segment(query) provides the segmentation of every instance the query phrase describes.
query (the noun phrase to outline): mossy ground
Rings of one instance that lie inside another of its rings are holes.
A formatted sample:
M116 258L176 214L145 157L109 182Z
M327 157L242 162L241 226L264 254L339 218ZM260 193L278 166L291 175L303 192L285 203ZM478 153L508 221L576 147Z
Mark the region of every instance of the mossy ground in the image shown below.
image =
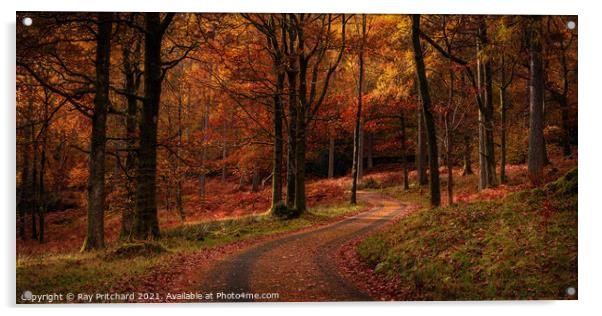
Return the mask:
M462 203L452 206L430 209L426 208L402 219L390 228L367 238L357 247L358 254L379 273L383 273L392 278L400 278L403 286L398 289L400 298L414 300L481 300L514 299L576 299L577 295L567 295L566 290L570 287L577 288L577 170L573 169L558 180L542 188L513 193L502 199L483 202ZM411 190L407 197L421 200L421 196ZM387 191L397 192L393 187Z

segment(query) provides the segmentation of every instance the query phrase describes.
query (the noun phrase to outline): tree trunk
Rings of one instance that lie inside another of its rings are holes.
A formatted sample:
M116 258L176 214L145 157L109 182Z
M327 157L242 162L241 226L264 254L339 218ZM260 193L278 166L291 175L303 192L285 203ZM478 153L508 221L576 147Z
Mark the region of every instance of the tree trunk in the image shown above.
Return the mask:
M30 178L32 179L31 193L32 191L31 202L31 231L32 239L38 239L37 226L37 222L36 218L38 207L38 199L37 182L38 178L37 163L38 159L37 154L38 151L37 146L37 142L34 138L33 143L32 170ZM34 131L34 127L32 124L32 135L35 135Z
M362 129L361 125L362 107L363 88L364 70L364 46L366 31L366 17L364 13L362 16L362 44L359 51L359 77L358 84L357 107L354 129L353 150L352 173L351 204L357 204L357 188L359 180L361 176L361 167L363 163L363 160L361 148Z
M140 133L140 144L138 160L138 171L136 179L136 211L133 229L133 236L137 239L153 239L160 236L156 200L157 150L157 136L162 77L161 52L161 45L163 34L173 15L171 14L166 17L166 21L161 22L160 13L149 12L145 14L144 63L144 99L139 129Z
M543 140L543 74L541 54L541 45L538 31L539 21L538 17L533 17L530 33L530 76L529 83L530 99L529 134L528 163L528 172L529 178L533 184L540 184L543 176L544 157Z
M283 149L283 138L282 123L283 111L282 92L284 88L284 79L285 81L284 73L278 71L277 75L276 90L274 97L274 141L272 185L272 210L275 205L281 202L282 198L282 171Z
M363 176L364 172L364 149L365 137L363 128L360 125L359 136L358 157L358 183L360 182Z
M563 42L562 46L563 50L561 61L563 70L563 88L562 93L559 98L559 101L561 109L561 114L563 134L562 140L563 146L563 155L567 157L572 155L571 146L571 141L569 119L569 107L567 99L567 96L569 92L569 81L568 77L569 73L568 64L567 64L565 47Z
M403 115L400 116L401 138L401 160L403 176L403 186L405 190L409 190L409 178L407 160L406 138L406 134L405 119Z
M40 163L39 184L39 191L38 195L39 199L38 222L39 230L38 235L38 239L39 243L44 243L45 225L45 216L47 203L46 202L45 176L46 154L46 143L45 139L42 146Z
M493 119L493 98L492 75L492 68L490 58L486 57L484 50L488 44L488 40L486 26L484 18L482 18L479 25L477 37L477 50L478 90L481 95L482 105L479 109L479 170L480 174L479 189L492 187L497 185L496 169L494 147L493 128L494 130Z
M417 108L417 144L416 167L417 171L418 183L420 186L425 185L428 183L426 168L427 154L427 150L426 131L424 125L424 120L422 110L422 100L419 95L419 104Z
M501 146L500 179L500 183L503 184L507 183L506 168L506 133L507 135L506 126L506 120L507 122L506 114L507 110L506 97L506 85L505 64L505 60L503 55L501 61L501 81L499 90L500 94L500 105L501 127Z
M30 184L29 177L29 142L30 142L29 138L26 138L25 141L26 142L23 146L22 153L22 161L21 178L19 202L19 213L18 211L19 219L19 235L21 239L25 239L26 212L29 207L30 190L29 189Z
M287 72L289 93L288 110L288 136L287 159L286 190L286 206L289 208L293 208L295 203L295 195L296 177L295 173L296 167L296 157L297 113L297 98L296 85L298 72L296 70L294 57L292 58L291 65L291 70Z
M135 186L134 182L136 170L136 153L137 137L136 133L137 129L138 101L135 95L138 93L139 82L136 78L134 63L138 63L138 58L131 59L129 47L125 47L123 51L125 83L128 94L126 98L127 100L126 127L126 136L127 140L126 144L127 152L125 160L126 196L126 205L123 211L120 235L120 239L128 241L131 237L132 227L135 210Z
M106 196L105 187L105 159L107 110L110 102L109 97L109 86L110 56L112 25L112 13L98 13L98 24L96 58L96 92L94 100L94 111L92 119L92 132L90 145L89 164L87 226L87 235L82 247L82 251L104 248L104 224L105 200Z
M447 185L448 205L454 205L453 194L453 168L452 155L453 149L452 124L451 119L453 103L454 93L454 77L453 72L450 67L449 95L449 99L448 108L445 114L444 118L446 145L446 161L448 177Z
M333 136L330 136L329 140L328 169L328 178L333 178L334 176L334 166L335 146L335 140Z
M507 156L506 149L507 149L506 138L507 131L506 130L506 107L505 92L505 88L500 88L500 101L501 123L501 151L500 182L503 184L507 183L506 166L506 154Z
M31 189L30 173L29 169L30 165L30 155L33 135L30 128L24 128L24 142L22 150L21 182L20 186L19 207L19 232L21 240L26 238L26 222L27 210L30 210L31 204ZM33 100L29 100L27 124L32 124L33 120L32 116L33 114Z
M177 112L178 130L177 134L178 136L178 146L176 150L176 156L174 161L175 165L175 174L176 178L175 191L176 209L179 215L182 222L184 222L185 218L185 213L183 205L182 188L182 180L183 176L180 170L180 160L181 150L183 142L182 113L183 109L182 92L180 88L178 88L179 93L178 96L178 114Z
M209 95L205 101L205 109L203 113L203 121L202 125L203 133L203 145L201 149L201 161L203 168L199 177L199 195L203 198L205 197L206 189L206 175L205 164L207 160L207 146L209 123L209 115L211 104L211 96Z
M430 111L431 103L428 85L420 40L420 15L412 15L412 39L416 71L418 80L418 84L422 101L422 110L424 118L428 141L430 178L431 206L435 207L440 205L440 191L439 174L437 158L438 156L436 131L432 115Z
M39 185L39 194L38 192L39 202L38 220L39 222L39 232L38 239L40 243L44 243L45 227L45 216L47 208L47 197L45 183L46 161L46 151L48 140L48 134L49 120L48 113L49 99L46 99L44 103L44 123L42 129L42 136L41 153L40 162Z

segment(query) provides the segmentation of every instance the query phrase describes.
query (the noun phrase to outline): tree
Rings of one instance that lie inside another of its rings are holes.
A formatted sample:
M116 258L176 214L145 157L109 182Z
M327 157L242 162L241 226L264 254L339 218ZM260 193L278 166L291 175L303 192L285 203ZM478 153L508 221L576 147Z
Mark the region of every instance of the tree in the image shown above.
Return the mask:
M448 52L434 40L423 32L419 35L442 55L457 64L464 68L464 72L467 76L474 92L475 97L479 112L479 162L480 168L479 173L480 177L479 188L483 189L488 187L497 185L497 181L495 173L495 159L493 137L493 112L492 71L490 58L486 54L486 49L489 44L489 40L487 36L487 26L484 17L478 17L476 30L477 46L477 75L474 74L468 61L461 58Z
M420 94L422 101L422 112L427 133L429 154L430 188L430 192L431 196L430 200L432 207L440 206L440 188L438 164L437 158L438 156L436 131L432 114L430 110L431 106L431 102L425 67L420 40L420 15L412 15L412 40L416 73Z
M277 15L273 14L266 17L262 15L257 15L256 20L252 15L241 14L247 20L258 30L265 35L271 58L274 75L276 79L273 97L273 125L274 133L273 140L272 171L272 210L282 201L282 189L283 137L283 129L282 124L284 112L282 95L284 90L286 64L285 66L286 41L287 28L284 15ZM254 172L254 180L256 177L257 172Z
M529 137L528 160L528 172L530 181L534 184L538 184L542 182L544 161L543 110L543 104L544 74L541 55L540 17L532 17L531 24L529 30L529 54L530 58L529 65L530 70L529 81Z
M134 182L136 170L136 149L138 144L137 139L137 129L139 106L139 100L137 96L141 81L140 56L141 43L137 33L128 38L124 38L122 50L123 65L122 70L124 77L127 107L126 112L126 149L127 151L125 159L126 197L126 205L122 214L120 237L125 240L130 239L135 212L135 182Z
M145 13L144 24L144 98L139 127L140 138L138 154L138 168L136 176L136 210L134 219L132 236L137 239L152 239L158 237L160 232L157 213L156 194L157 152L157 138L159 107L161 96L161 86L164 76L161 57L161 46L164 33L174 17L174 13L169 13L161 20L160 13Z
M340 16L341 32L341 45L334 60L326 69L320 90L317 89L318 76L320 72L320 66L327 58L327 51L332 40L331 28L333 21L331 14L312 17L311 15L299 14L299 17L293 16L295 30L297 42L298 60L299 69L298 74L298 102L296 102L296 122L295 127L296 131L295 188L295 209L298 215L306 210L305 181L305 163L307 143L307 128L310 122L314 120L315 116L323 102L328 90L330 79L340 63L345 47L345 28L347 21L344 14ZM315 45L308 47L308 38L305 32L306 24L313 20L320 23L317 41ZM308 71L311 80L308 88ZM309 64L313 60L313 65Z
M427 169L427 159L428 161L427 142L426 129L424 125L424 119L422 107L423 107L423 102L420 96L420 91L417 91L419 96L418 103L419 103L416 108L417 126L417 143L416 160L416 164L418 180L418 184L422 186L428 184Z
M362 132L361 134L362 104L363 92L362 88L364 79L364 49L366 37L366 15L362 14L362 24L361 22L362 34L358 55L359 65L358 91L357 100L357 109L354 128L353 149L352 181L351 196L351 204L357 204L357 199L356 194L358 181L360 176L360 165L363 164L363 159L360 151L360 147Z
M105 200L106 196L105 187L105 165L106 143L106 129L107 115L109 104L109 75L111 44L112 20L112 13L98 13L98 29L96 39L96 74L94 106L94 111L92 117L92 133L90 147L89 169L90 173L88 180L88 225L86 238L82 247L82 251L104 248L104 224Z
M496 168L495 160L493 130L494 130L493 119L493 103L492 72L491 59L487 54L489 39L487 32L487 25L483 17L478 20L477 39L477 69L478 91L481 95L481 106L479 110L479 172L480 178L479 187L482 189L497 185Z

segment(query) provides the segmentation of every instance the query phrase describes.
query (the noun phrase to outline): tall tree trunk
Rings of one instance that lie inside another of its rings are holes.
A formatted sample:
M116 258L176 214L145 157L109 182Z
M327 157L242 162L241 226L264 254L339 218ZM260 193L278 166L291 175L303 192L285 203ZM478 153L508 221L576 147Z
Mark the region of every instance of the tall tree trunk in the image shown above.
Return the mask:
M435 207L440 205L440 189L439 174L437 158L438 156L436 132L432 114L430 111L431 102L422 51L420 40L420 15L412 15L412 41L416 71L420 93L422 101L422 107L428 141L429 157L431 205Z
M296 177L295 173L296 167L296 141L297 127L297 94L296 89L298 72L296 68L296 58L291 58L290 65L291 69L287 73L289 96L287 113L288 111L288 136L287 159L286 188L286 206L293 209L295 201L295 193Z
M333 136L329 136L329 140L328 169L328 178L333 178L334 176L334 166L335 146L335 140Z
M94 111L92 119L92 132L90 145L89 164L88 193L87 228L87 235L82 247L82 251L104 248L104 216L106 199L105 184L105 158L107 113L109 104L109 84L110 56L112 25L112 13L98 13L98 24L96 58L96 92L94 100Z
M449 99L448 108L445 114L444 119L445 130L446 146L445 145L446 153L446 161L448 177L447 185L448 205L454 205L453 194L453 167L452 154L453 150L452 123L452 111L454 95L454 76L452 70L450 66L449 76L450 74L449 89Z
M364 174L364 149L365 137L363 128L360 125L359 136L358 157L358 182L360 182Z
M45 226L45 216L47 204L46 197L45 179L46 165L46 157L47 135L48 120L47 115L47 105L45 105L45 119L44 134L42 142L41 154L40 161L39 184L39 189L38 193L39 201L38 219L39 225L38 240L41 244L44 242Z
M38 196L39 198L39 209L38 214L39 228L39 232L38 239L40 243L44 243L45 229L45 216L47 208L47 198L45 182L46 164L46 152L48 140L48 131L50 120L48 113L48 108L50 100L46 91L46 98L44 104L43 116L44 120L41 133L42 135L41 154L40 161L39 186Z
M561 109L561 115L563 134L562 140L563 146L563 154L566 158L572 154L571 147L571 141L569 119L569 105L567 100L567 96L569 92L569 71L566 56L565 46L563 42L562 45L563 51L561 60L563 71L563 88L562 93L559 97L559 101Z
M120 239L125 240L130 240L135 211L135 184L134 182L136 170L137 121L138 109L138 103L136 95L138 93L139 81L136 77L136 69L135 64L138 64L139 45L135 52L136 54L132 60L129 47L124 47L123 52L124 73L126 90L129 94L126 96L127 102L126 125L126 147L127 151L125 161L126 195L126 205L123 211L122 216L120 235Z
M29 157L30 141L29 137L25 137L25 144L23 145L22 154L21 178L19 202L19 213L18 211L19 219L19 236L21 239L25 239L26 211L29 207L30 190L29 189L30 185L29 176Z
M539 18L533 17L530 32L530 77L529 81L530 101L528 164L528 172L529 178L533 184L540 184L543 176L544 157L543 128L543 71L541 55L541 47L538 29L539 27Z
M361 173L361 166L363 162L363 158L361 152L361 141L362 135L361 128L362 104L364 72L364 45L366 33L366 15L362 14L362 43L359 52L359 78L358 83L357 106L354 129L353 150L352 173L351 204L357 204L357 187Z
M477 56L478 78L478 93L481 93L482 106L479 110L479 169L480 175L479 188L482 189L495 186L497 185L496 169L494 147L493 128L494 130L493 119L493 93L492 72L491 59L485 56L485 51L486 47L489 43L486 26L485 19L481 18L479 25L477 37Z
M176 156L174 161L175 165L175 174L176 178L175 191L176 209L179 215L182 222L185 220L185 213L183 205L182 188L182 178L183 176L180 169L180 164L181 150L183 142L183 138L182 115L183 107L182 92L180 88L178 88L178 111L177 115L178 133L177 131L178 139L178 146L176 150Z
M24 141L22 151L22 159L21 180L19 202L19 232L21 240L26 238L26 222L27 210L30 210L31 204L31 181L29 168L31 163L30 156L33 138L32 128L24 128ZM33 125L33 101L31 98L28 103L27 119L25 123Z
M169 14L161 22L160 13L149 12L145 14L144 59L144 99L139 128L140 134L140 141L138 161L138 170L136 180L136 211L132 235L137 239L152 239L158 237L160 233L159 229L156 199L157 151L157 136L162 77L161 50L162 37L174 14Z
M501 81L499 91L500 105L501 127L501 146L500 179L500 183L504 184L507 183L506 168L506 133L507 135L506 126L506 120L507 122L506 113L507 112L506 89L505 59L502 54L501 61Z
M37 143L34 119L33 112L33 99L34 98L30 99L29 107L32 120L30 128L31 141L32 153L32 168L31 173L29 177L31 180L31 185L30 190L31 196L29 197L30 201L31 227L31 239L37 239L37 227L36 216L38 204L37 203L38 199L37 184L37 159L38 161L37 152Z
M282 198L282 171L283 149L283 131L282 127L283 111L282 93L284 88L285 75L279 70L277 74L276 91L274 98L274 141L272 187L272 210L275 205L281 202Z
M405 190L409 190L409 179L407 159L406 154L407 156L406 139L406 128L405 119L403 115L401 115L400 118L401 138L400 143L401 141L401 160L403 176L403 186Z
M428 183L426 167L427 163L427 149L426 130L424 124L424 119L422 111L422 100L419 95L419 103L417 109L417 145L416 164L418 183L420 186L425 185Z
M449 116L446 120L446 140L447 144L446 149L446 159L448 178L447 187L448 201L449 205L454 204L453 195L453 188L454 184L453 175L453 165L452 156L453 148L452 139L451 132L452 134L451 128L449 125Z
M31 199L31 231L32 239L38 239L37 222L36 217L38 209L38 192L37 188L38 174L37 164L38 158L38 153L37 142L34 138L33 143L32 168L32 172L30 176L32 180L32 185L31 189L32 194ZM35 135L33 128L32 124L32 135Z

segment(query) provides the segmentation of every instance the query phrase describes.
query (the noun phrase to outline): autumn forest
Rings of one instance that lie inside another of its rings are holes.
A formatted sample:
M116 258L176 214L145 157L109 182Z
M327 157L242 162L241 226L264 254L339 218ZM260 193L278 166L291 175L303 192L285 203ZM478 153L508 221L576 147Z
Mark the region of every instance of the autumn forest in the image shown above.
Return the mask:
M577 274L577 16L396 15L280 13L266 14L17 12L16 50L16 159L17 303L414 300L545 299L576 299ZM132 297L114 295L36 301L36 294L52 293L132 293Z

